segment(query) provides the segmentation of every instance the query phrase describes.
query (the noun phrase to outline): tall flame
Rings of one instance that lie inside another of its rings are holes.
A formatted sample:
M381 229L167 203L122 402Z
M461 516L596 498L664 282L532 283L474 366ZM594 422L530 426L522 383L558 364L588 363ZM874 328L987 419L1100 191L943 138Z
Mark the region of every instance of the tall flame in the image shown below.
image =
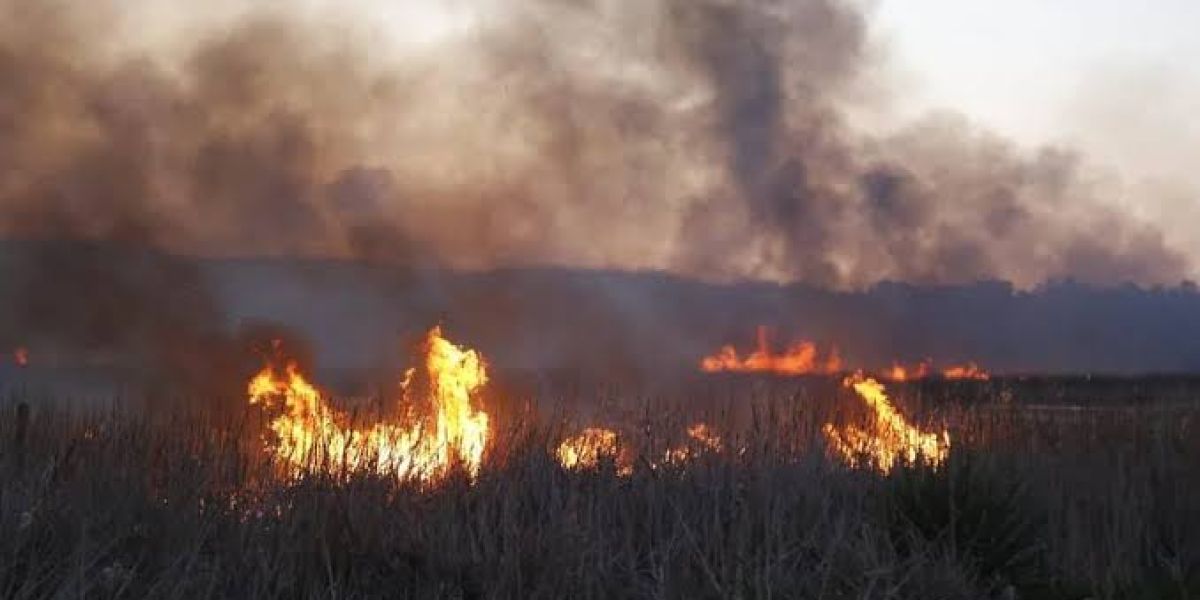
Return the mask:
M912 464L923 461L934 466L940 465L948 455L950 447L949 433L944 430L939 434L923 433L913 427L895 409L886 395L884 385L873 379L857 373L843 380L843 386L852 388L867 404L872 411L872 419L866 430L850 424L839 429L830 424L824 426L823 431L833 450L852 466L862 466L864 462L886 473L891 471L897 463Z
M489 436L489 417L487 413L472 406L472 396L488 382L485 363L479 353L455 345L443 337L440 326L435 326L426 337L427 352L425 365L429 382L428 394L435 408L435 437L427 448L435 454L431 457L439 470L443 470L453 462L458 460L473 475L478 475ZM412 376L406 374L403 386L406 397L410 397Z
M461 466L473 477L479 473L489 437L489 421L487 413L472 406L472 398L487 382L486 365L478 353L458 347L443 337L440 327L435 327L427 334L424 345L424 366L427 385L418 391L413 384L415 369L407 370L401 386L406 416L396 422L380 422L367 427L353 427L328 404L324 395L302 375L295 361L287 361L282 370L269 365L251 379L247 390L252 404L264 404L279 411L269 425L274 436L270 451L296 475L316 469L332 473L362 470L416 477L425 481L440 480L456 466ZM431 415L414 414L417 400L428 398Z
M816 344L810 341L801 341L791 344L783 353L777 354L772 351L769 345L767 328L763 326L757 327L756 348L744 358L740 357L735 347L731 345L725 345L717 353L703 358L700 363L701 369L707 372L765 372L788 375L823 374L838 373L842 368L842 363L835 346L823 360L819 355Z

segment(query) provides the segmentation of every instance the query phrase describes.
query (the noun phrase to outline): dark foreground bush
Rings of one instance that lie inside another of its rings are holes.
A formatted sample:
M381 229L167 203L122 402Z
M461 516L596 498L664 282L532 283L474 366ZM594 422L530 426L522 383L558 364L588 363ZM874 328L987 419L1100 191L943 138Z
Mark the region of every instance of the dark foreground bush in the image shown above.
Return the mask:
M883 480L877 502L878 515L896 547L906 556L924 553L943 555L971 570L981 585L999 593L1010 589L1023 598L1060 598L1068 595L1061 589L1047 560L1046 515L1030 495L1028 482L1016 473L1006 472L975 451L967 449L952 455L946 463L937 468L922 464L900 467Z

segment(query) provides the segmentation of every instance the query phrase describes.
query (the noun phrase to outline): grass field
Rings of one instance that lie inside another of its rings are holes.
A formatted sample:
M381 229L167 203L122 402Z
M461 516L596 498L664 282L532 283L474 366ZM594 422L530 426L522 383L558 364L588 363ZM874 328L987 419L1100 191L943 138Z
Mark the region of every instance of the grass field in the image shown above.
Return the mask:
M679 402L639 400L637 406L575 414L566 404L540 397L519 419L502 411L481 472L474 480L460 471L434 483L316 468L301 478L284 477L262 447L263 417L255 410L217 415L201 409L81 412L49 407L16 395L0 402L0 598L27 598L1177 598L1200 596L1200 386L1154 382L1034 381L970 385L928 382L896 389L896 405L921 427L945 426L954 444L942 466L899 466L889 473L850 467L830 453L820 430L826 421L863 418L854 398L836 386L738 378L711 385L702 414L688 415ZM670 465L635 458L628 474L611 459L591 468L567 470L554 457L563 435L598 415L607 415L633 457L653 456L679 436L684 424L700 418L722 436L722 444Z

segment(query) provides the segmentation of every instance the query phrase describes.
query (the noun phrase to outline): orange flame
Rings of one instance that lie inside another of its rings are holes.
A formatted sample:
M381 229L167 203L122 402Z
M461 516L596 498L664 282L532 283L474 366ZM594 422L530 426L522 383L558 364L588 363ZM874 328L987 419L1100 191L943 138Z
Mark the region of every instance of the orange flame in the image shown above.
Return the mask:
M298 471L311 464L324 465L327 460L339 463L338 467L344 467L348 456L358 456L359 450L355 434L338 425L332 410L325 402L321 392L300 373L298 365L293 361L288 361L281 372L270 364L252 378L247 388L251 404L261 404L282 410L268 425L275 435L273 452L279 457L291 463ZM357 460L351 460L353 466L357 466Z
M412 417L415 395L412 383L415 369L408 369L401 386L408 416L403 422L377 423L370 427L349 427L326 401L324 395L301 374L295 362L287 362L282 372L269 365L251 379L248 388L250 402L280 409L269 425L274 435L270 450L295 476L316 468L331 473L361 470L371 470L381 474L398 474L431 481L442 478L456 466L462 466L472 477L479 473L489 437L488 413L472 407L472 398L487 381L485 364L477 352L458 347L444 338L438 326L426 335L424 364L428 382L427 388L418 393L426 394L432 405L432 416Z
M606 460L611 461L616 465L618 475L627 476L633 472L632 456L621 447L619 436L615 431L597 427L584 428L579 434L564 439L559 445L556 451L557 459L562 466L570 470L582 470L593 469ZM707 452L720 451L723 446L722 440L706 423L696 423L687 428L688 442L682 446L666 449L661 461L651 460L645 463L652 469L658 469L664 464L683 464Z
M23 347L17 347L12 354L13 360L15 364L21 367L26 367L29 363L29 352L27 348Z
M595 468L604 460L617 460L620 454L619 437L617 433L608 429L596 427L590 427L583 430L578 434L567 438L561 442L557 449L556 454L561 465L568 469L590 469Z
M718 435L706 424L701 422L693 424L686 430L690 443L680 447L668 449L664 457L665 462L677 464L686 462L706 452L719 452L723 447L722 438Z
M956 365L948 367L941 372L946 379L964 379L985 381L990 379L990 374L974 362L970 362L964 365Z
M819 356L816 344L810 341L800 341L792 344L781 354L774 354L768 344L767 328L761 325L757 329L757 348L743 359L739 357L737 350L731 345L724 346L715 354L702 358L700 364L701 369L706 372L767 372L786 375L829 374L841 371L842 363L836 347L831 348L829 355L822 360Z
M866 465L874 467L885 473L890 472L897 463L912 464L922 461L934 466L942 464L949 454L950 444L949 434L944 429L940 434L924 433L913 427L896 411L886 395L884 386L874 379L858 373L843 380L843 386L853 388L872 410L873 418L867 430L851 424L839 429L830 424L824 426L823 431L833 450L853 467Z
M892 381L899 382L922 379L928 376L930 369L930 361L923 361L912 367L907 367L897 362L893 362L891 367L885 372L884 377Z
M687 431L689 437L703 446L711 450L720 450L722 446L722 440L720 436L714 433L710 427L704 423L696 423L689 427Z
M427 355L425 364L429 382L429 397L433 400L436 412L435 435L431 445L426 445L421 454L424 463L431 463L442 471L454 461L460 461L473 476L478 474L489 437L489 417L487 413L472 406L472 398L488 381L485 362L477 352L454 345L443 337L440 327L434 327L426 337ZM410 390L411 374L406 374L403 386L407 396Z

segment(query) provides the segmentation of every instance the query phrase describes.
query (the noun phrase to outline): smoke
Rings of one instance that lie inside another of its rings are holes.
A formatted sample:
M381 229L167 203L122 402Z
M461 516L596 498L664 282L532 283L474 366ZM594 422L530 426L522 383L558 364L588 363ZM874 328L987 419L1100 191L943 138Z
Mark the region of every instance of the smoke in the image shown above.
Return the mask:
M1158 231L1108 203L1080 156L1059 148L1026 152L951 115L936 115L893 131L865 131L850 124L856 95L874 86L869 17L851 4L833 0L478 1L466 4L470 18L442 37L408 47L388 41L363 14L338 17L280 6L218 8L213 15L174 6L174 30L154 23L161 4L97 3L84 10L63 1L0 0L0 240L78 240L167 252L168 258L117 261L91 246L29 252L8 296L4 337L46 336L88 348L129 350L174 365L194 365L190 349L226 347L217 337L224 318L203 277L169 255L346 257L415 266L480 269L537 265L661 271L708 280L774 279L846 290L889 279L921 284L1003 279L1024 288L1065 276L1092 283L1176 283L1190 272L1190 261L1166 245Z
M846 116L873 69L867 16L853 5L833 0L766 1L656 0L652 2L513 0L495 5L477 1L468 29L416 49L401 50L350 17L331 21L271 9L232 11L229 19L200 18L194 32L141 46L119 38L138 12L126 4L80 16L66 4L4 0L0 68L0 235L9 238L116 240L190 254L337 256L474 268L536 264L668 271L713 280L768 278L846 288L892 279L921 283L1005 279L1024 287L1052 278L1073 277L1093 282L1177 283L1191 268L1154 230L1100 199L1081 160L1064 150L1022 151L951 116L934 117L893 132L857 131Z

